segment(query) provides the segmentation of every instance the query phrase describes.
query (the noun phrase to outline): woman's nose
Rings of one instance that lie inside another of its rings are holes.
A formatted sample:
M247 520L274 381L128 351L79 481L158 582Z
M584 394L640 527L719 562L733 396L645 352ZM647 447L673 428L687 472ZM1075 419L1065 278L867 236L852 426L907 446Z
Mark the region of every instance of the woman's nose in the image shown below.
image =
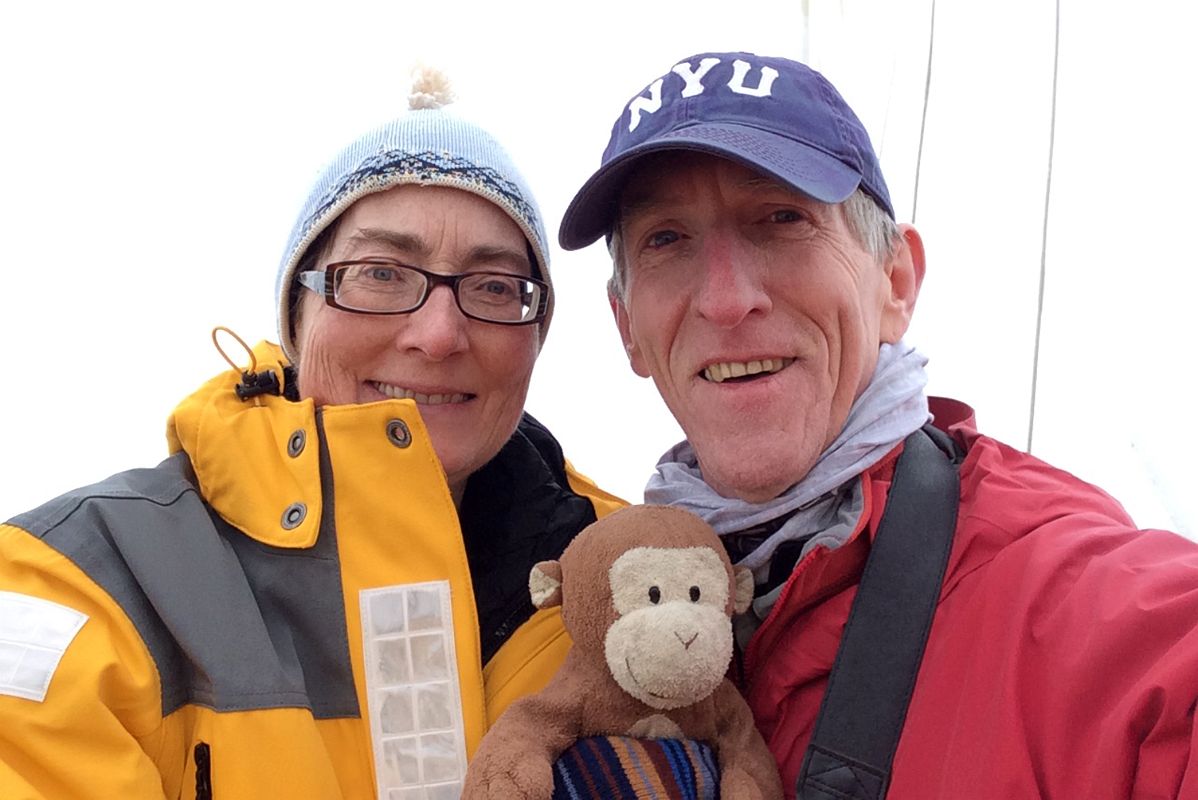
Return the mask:
M442 360L467 348L468 342L466 327L469 322L459 308L450 286L437 286L432 289L424 304L417 310L407 315L396 339L397 346L403 349L414 349L423 353L432 360Z

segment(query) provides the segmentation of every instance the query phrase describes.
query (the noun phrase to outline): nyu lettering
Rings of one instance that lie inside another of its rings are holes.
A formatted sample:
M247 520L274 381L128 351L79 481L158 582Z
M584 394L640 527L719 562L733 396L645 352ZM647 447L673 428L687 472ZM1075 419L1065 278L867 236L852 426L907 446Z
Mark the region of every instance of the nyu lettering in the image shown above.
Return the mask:
M779 75L778 71L768 66L761 66L756 86L746 86L746 79L753 67L750 63L737 58L733 63L732 75L726 85L729 90L735 93L751 97L766 97L771 95L773 83ZM702 94L707 87L703 81L713 67L721 62L717 57L702 58L696 70L689 62L681 62L670 70L682 79L683 87L678 96L685 98ZM647 89L648 95L641 95L633 99L627 107L630 115L628 132L633 132L639 125L642 113L652 114L662 107L662 90L665 78L654 80Z
M664 79L660 78L648 86L649 97L639 96L633 99L629 105L630 119L629 132L634 131L639 124L641 113L653 113L660 109L662 103L661 98L661 91Z
M702 93L704 88L702 84L702 80L709 70L721 61L717 58L710 57L702 59L697 72L692 72L691 65L685 61L672 67L672 71L684 79L685 86L681 94L682 97L691 97ZM735 63L747 65L742 60Z
M727 86L731 91L741 94L756 97L764 97L770 95L773 83L779 74L775 69L764 65L761 69L761 77L756 88L745 87L744 81L750 69L750 65L746 62L741 60L735 60L733 64L733 76Z

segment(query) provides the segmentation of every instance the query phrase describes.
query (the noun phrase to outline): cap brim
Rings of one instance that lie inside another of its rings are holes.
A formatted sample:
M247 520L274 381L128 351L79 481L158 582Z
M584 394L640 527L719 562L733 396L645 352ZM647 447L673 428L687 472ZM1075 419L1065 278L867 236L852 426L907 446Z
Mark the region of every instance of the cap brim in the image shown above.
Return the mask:
M733 124L697 124L668 133L629 149L603 166L587 180L566 209L559 231L559 243L564 250L576 250L587 246L607 234L618 210L619 196L630 173L640 159L649 154L673 150L702 152L730 159L750 168L772 176L794 189L824 203L838 203L848 198L860 185L861 174L825 152L790 138L748 126Z

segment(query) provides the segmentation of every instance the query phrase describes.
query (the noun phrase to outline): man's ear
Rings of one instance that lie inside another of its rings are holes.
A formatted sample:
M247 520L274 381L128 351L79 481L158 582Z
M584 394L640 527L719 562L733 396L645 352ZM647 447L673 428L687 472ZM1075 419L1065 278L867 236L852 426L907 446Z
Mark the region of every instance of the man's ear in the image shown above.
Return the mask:
M892 344L898 342L909 327L925 272L925 253L921 237L913 226L905 224L899 226L899 240L884 266L888 284L888 293L883 305L880 331L881 341Z
M638 376L646 378L651 376L641 359L639 350L632 335L629 317L624 301L620 299L613 293L609 291L609 303L626 352L632 369Z
M562 599L562 571L560 562L553 560L549 560L536 563L530 572L529 581L530 596L534 606L539 609L543 609L561 605Z
M734 566L733 571L735 582L734 610L738 614L742 614L749 610L753 599L755 585L752 572L748 568L741 566Z

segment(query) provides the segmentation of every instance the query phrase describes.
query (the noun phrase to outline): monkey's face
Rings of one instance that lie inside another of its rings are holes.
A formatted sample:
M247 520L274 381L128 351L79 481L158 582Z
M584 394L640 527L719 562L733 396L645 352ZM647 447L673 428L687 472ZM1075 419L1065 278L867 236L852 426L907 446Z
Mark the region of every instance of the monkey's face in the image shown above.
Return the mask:
M616 682L628 693L648 706L664 710L687 706L706 698L721 682L731 657L733 640L729 616L731 584L728 570L717 552L707 547L660 548L639 546L623 553L613 564L608 574L616 618L607 631L604 643L606 662Z

